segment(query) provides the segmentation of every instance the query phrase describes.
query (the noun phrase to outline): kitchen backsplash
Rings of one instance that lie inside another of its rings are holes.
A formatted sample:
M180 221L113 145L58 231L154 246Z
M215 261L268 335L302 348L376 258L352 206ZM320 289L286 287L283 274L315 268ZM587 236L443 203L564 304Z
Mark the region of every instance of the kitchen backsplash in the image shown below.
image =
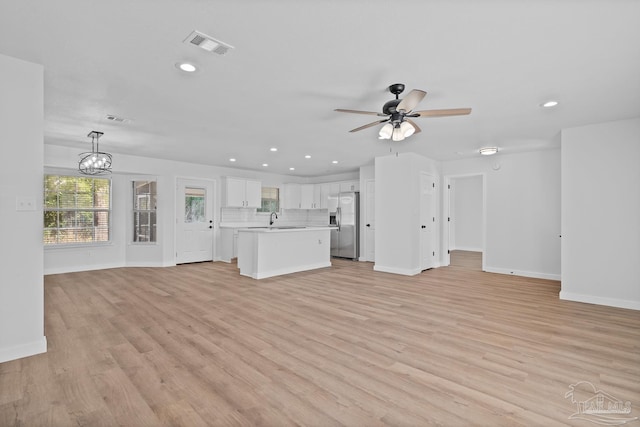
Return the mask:
M283 209L274 223L282 225L297 225L320 226L328 225L329 222L328 209ZM221 208L221 223L263 223L267 225L269 221L269 213L258 212L254 209L240 208Z

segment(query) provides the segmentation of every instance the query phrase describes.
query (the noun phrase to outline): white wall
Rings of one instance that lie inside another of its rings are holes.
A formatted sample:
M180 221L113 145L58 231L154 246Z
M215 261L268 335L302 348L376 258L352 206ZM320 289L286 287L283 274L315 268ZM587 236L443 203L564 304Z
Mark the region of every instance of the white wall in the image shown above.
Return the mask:
M0 171L0 234L2 241L0 248L0 362L46 352L46 339L44 335L44 303L42 238L43 216L42 206L43 164L43 68L38 65L0 55L0 157L5 160ZM17 211L18 201L27 206L28 211Z
M376 184L375 211L376 220L375 243L375 270L407 275L419 274L421 270L420 255L420 172L424 171L432 175L438 180L440 175L437 162L413 153L403 153L401 154L375 158L375 180ZM441 211L436 207L436 213ZM439 193L438 187L435 193Z
M640 310L640 118L618 121L562 130L561 144L562 158L562 289L559 297L565 299Z
M450 204L451 208L450 213L451 220L450 227L450 241L449 248L453 250L482 251L483 247L482 237L483 235L483 178L480 174L475 176L455 178L451 180L450 199Z
M442 162L442 175L485 174L486 231L484 261L485 271L560 280L560 150L547 150L513 154L500 154L493 156ZM446 246L442 253L446 253Z
M214 234L216 242L213 259L218 259L220 252L220 236L219 227L221 200L221 180L223 176L257 179L265 186L281 187L288 182L308 182L305 178L228 168L157 159L145 158L113 153L112 196L112 242L108 245L86 247L46 248L44 258L44 273L48 274L128 266L166 266L175 265L175 194L176 178L181 177L215 180L216 185L214 207L216 213ZM158 184L158 241L156 245L137 245L130 243L131 205L131 180L149 177L156 177ZM77 165L77 153L83 150L45 144L44 155L44 163L47 171L65 173L75 173ZM102 138L101 148L108 150L108 134Z

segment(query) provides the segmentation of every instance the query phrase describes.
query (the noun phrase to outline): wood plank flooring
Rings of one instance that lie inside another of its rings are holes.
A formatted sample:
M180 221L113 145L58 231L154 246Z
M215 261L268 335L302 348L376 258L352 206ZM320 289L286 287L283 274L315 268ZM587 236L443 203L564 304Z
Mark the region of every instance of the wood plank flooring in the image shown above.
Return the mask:
M0 426L188 426L229 425L286 426L290 425L341 426L592 425L585 421L568 419L577 409L565 395L570 385L583 380L624 401L631 401L634 417L640 412L640 312L558 300L559 282L485 273L473 268L473 258L461 261L411 277L374 272L372 264L333 259L333 267L256 281L239 275L235 264L206 263L164 268L126 268L46 276L45 281L45 325L49 348L46 354L0 364Z

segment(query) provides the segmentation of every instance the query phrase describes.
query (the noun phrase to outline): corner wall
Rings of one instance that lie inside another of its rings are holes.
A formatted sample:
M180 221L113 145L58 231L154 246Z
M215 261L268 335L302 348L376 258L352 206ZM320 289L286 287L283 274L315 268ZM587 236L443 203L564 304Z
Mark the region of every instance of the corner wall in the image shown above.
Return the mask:
M562 281L560 298L570 300L640 310L640 118L636 118L563 130L561 143L562 161Z
M46 352L46 338L44 334L44 304L42 232L43 225L42 200L43 170L43 68L39 65L0 55L0 157L6 160L0 170L0 234L2 241L0 248L0 362Z

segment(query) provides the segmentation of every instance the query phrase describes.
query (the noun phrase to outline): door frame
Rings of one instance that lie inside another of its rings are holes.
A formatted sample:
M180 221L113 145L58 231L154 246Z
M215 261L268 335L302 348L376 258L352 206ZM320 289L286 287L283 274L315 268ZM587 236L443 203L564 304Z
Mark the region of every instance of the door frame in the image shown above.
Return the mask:
M443 249L442 266L450 266L450 245L451 221L443 219L451 217L452 201L450 187L452 180L459 178L481 177L482 181L482 257L482 271L486 271L485 265L486 261L486 247L487 213L486 188L486 173L482 172L476 173L444 175L444 184L442 234Z
M374 185L374 192L373 197L375 198L375 178L369 178L365 180L364 198L361 197L361 206L364 206L361 225L362 223L363 249L361 252L360 261L375 262L375 219L374 222L373 233L370 228L368 231L366 225L370 217L368 216L372 213L375 218L375 204L372 208L373 212L369 212L370 211L369 207L371 194L369 192L369 184ZM371 250L372 246L374 253L373 259L369 259L369 254ZM361 196L363 193L361 190Z
M431 171L420 171L419 174L419 185L418 185L420 197L419 204L419 221L418 225L422 225L422 218L424 214L422 211L422 177L424 176L429 177L433 185L431 196L431 213L433 226L430 241L431 251L437 253L438 251L438 207L438 191L439 184L438 175L430 172ZM440 267L439 257L432 256L431 263L429 267L424 268L423 262L425 258L425 254L423 252L423 232L420 230L419 247L419 257L418 262L420 272L424 271L428 269Z
M177 225L178 221L177 214L177 208L179 201L178 197L179 181L182 180L197 181L210 183L213 189L212 200L213 227L212 240L212 260L215 261L219 260L218 256L217 243L220 237L219 234L220 211L219 207L220 199L219 195L220 191L218 187L216 179L188 176L176 176L173 185L173 220L172 224L173 228L173 250L172 250L174 265L177 265L178 235L178 229Z

